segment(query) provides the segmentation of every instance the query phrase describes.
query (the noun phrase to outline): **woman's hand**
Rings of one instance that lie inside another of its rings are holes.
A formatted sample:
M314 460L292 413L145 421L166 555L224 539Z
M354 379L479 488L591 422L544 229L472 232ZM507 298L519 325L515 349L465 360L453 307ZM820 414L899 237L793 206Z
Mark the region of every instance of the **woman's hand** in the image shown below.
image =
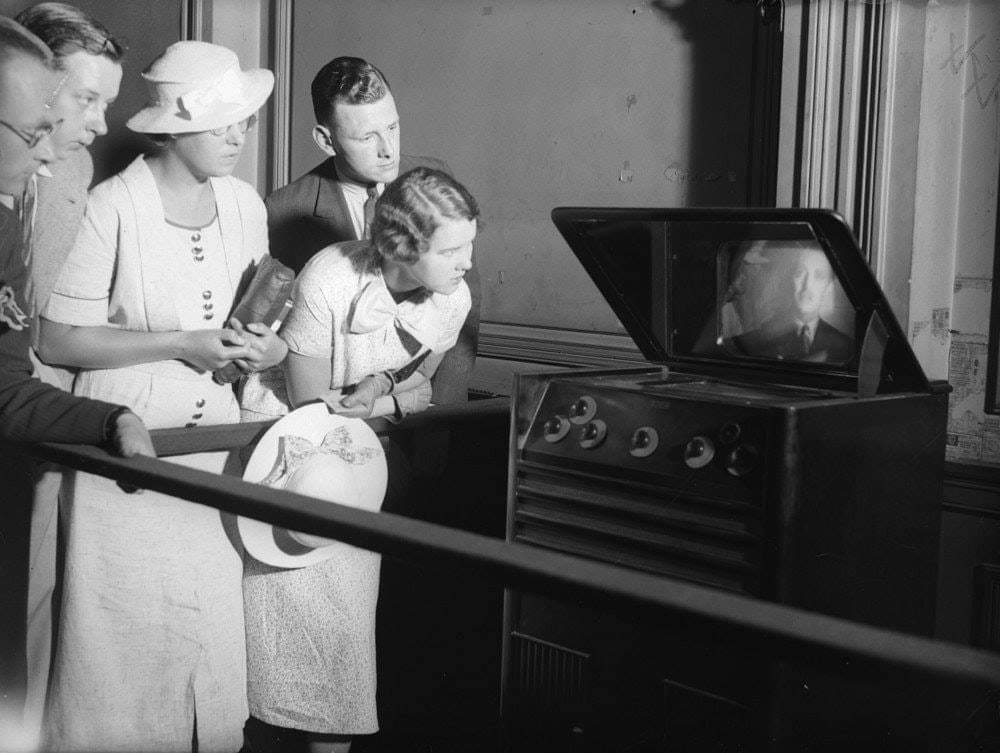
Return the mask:
M344 415L359 415L364 418L372 415L376 399L391 392L393 385L392 380L384 373L368 375L356 384L351 391L339 400L339 406L341 410L336 411Z
M382 388L379 384L379 379L387 379L383 376L375 375L363 380L351 388L330 390L319 396L326 403L331 413L347 417L360 418L364 419L391 414L395 408L392 398L381 392Z
M347 417L367 419L373 417L375 402L375 396L368 404L360 400L350 405L344 405L345 396L343 389L335 389L327 392L320 396L320 399L325 402L331 413Z
M214 371L237 359L246 359L250 353L244 335L232 329L224 328L222 329L213 329L186 331L179 333L182 337L180 358L201 371Z
M261 322L254 322L244 325L235 318L230 318L229 325L232 330L242 335L248 349L248 356L235 361L237 367L244 373L250 373L267 369L282 362L287 354L288 350L287 344L270 328Z

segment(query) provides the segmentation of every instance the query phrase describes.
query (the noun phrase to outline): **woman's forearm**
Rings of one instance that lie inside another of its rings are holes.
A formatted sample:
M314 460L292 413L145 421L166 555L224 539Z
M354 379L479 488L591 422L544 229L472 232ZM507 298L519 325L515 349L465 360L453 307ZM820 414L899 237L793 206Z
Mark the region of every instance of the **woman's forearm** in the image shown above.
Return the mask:
M395 384L392 390L392 394L397 394L407 392L415 389L424 383L430 381L427 376L418 371L405 379Z
M397 390L392 394L393 404L393 413L399 418L403 418L408 415L426 410L430 406L432 394L432 389L429 381L425 378L412 388L402 391Z
M387 416L391 417L395 415L396 411L396 404L394 400L391 396L380 396L374 402L373 409L370 417L373 418Z
M42 318L39 342L39 354L43 361L51 364L81 368L116 368L171 359L184 359L186 355L185 338L186 332L180 331L162 332L139 332L106 327L81 327L55 322Z
M322 396L330 390L331 366L329 358L313 358L289 351L284 361L284 368L287 396L293 408Z
M39 354L47 363L83 368L119 368L166 360L180 359L199 371L212 371L223 367L236 359L245 359L251 354L243 335L227 328L160 332L139 332L100 326L79 327L42 319Z

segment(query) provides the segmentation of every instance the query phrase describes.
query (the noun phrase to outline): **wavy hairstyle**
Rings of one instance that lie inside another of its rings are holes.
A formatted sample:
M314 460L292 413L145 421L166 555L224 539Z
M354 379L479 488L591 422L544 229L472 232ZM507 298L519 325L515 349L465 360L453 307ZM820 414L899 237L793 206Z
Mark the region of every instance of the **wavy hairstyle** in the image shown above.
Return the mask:
M381 100L390 90L387 79L377 67L363 59L355 57L341 56L330 61L321 68L314 78L311 85L311 94L314 112L317 122L328 126L332 121L334 106L337 102L349 104L369 104Z
M388 185L376 204L371 230L372 242L382 259L400 262L414 262L428 250L430 238L444 219L478 220L480 213L476 200L461 183L442 171L425 167L418 167L405 173Z

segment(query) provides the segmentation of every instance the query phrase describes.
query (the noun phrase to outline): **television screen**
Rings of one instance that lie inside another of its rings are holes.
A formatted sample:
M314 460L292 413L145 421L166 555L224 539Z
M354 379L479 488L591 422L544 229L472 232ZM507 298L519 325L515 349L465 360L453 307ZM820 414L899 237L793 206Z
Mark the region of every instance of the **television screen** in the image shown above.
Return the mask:
M693 354L846 365L854 358L856 349L855 312L821 245L815 240L769 239L720 243L716 255L716 307L693 344Z

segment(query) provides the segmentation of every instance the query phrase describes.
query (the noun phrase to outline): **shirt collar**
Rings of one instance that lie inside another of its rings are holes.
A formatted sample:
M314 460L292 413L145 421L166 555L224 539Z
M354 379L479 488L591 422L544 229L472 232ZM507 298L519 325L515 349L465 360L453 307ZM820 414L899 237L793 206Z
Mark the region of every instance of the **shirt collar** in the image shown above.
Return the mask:
M368 186L350 181L340 179L339 182L345 192L352 196L363 200L367 198L367 194ZM375 185L378 193L381 194L385 184L379 183Z
M796 320L795 332L801 333L804 326L807 335L811 341L814 338L819 319L815 319L810 322L805 322L800 320Z

